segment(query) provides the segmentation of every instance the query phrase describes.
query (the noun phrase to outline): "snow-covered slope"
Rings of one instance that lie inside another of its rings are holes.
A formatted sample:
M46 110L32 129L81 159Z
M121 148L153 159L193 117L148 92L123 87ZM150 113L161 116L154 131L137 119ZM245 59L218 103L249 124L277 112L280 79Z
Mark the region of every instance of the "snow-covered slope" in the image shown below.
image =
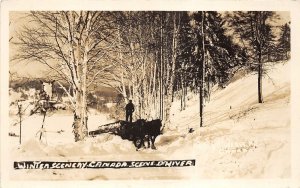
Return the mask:
M88 138L85 142L73 143L72 124L72 116L60 114L47 117L45 125L46 135L42 139L42 143L38 142L40 126L37 122L42 122L42 116L33 116L23 121L22 145L18 146L18 137L10 137L10 143L12 147L11 154L13 160L56 160L60 161L115 160L151 160L196 159L196 167L175 168L115 169L105 169L91 170L87 169L61 170L11 170L11 178L16 179L38 179L49 180L74 179L78 180L111 179L179 179L186 178L190 179L217 178L285 178L290 177L290 92L289 63L275 65L268 73L268 76L264 77L263 86L264 104L257 104L257 75L248 75L230 84L224 90L216 90L211 97L211 101L205 105L204 127L199 128L199 111L198 96L189 95L188 108L180 113L179 109L180 105L179 101L174 102L171 112L172 119L170 126L166 128L165 134L158 137L156 142L157 150L144 149L136 152L132 143L117 136L107 134L103 134L94 138ZM103 115L94 115L89 117L89 130L95 129L101 124L112 122ZM18 126L11 126L10 131L18 134ZM195 132L189 133L190 128L194 128Z
M196 130L194 133L184 135L184 145L190 145L189 142L193 142L194 146L191 150L184 153L190 153L194 152L197 156L197 177L212 178L276 178L289 177L290 173L290 78L289 63L275 65L267 74L263 80L263 88L264 104L257 104L257 75L250 74L232 83L222 90L215 91L211 98L210 102L205 105L204 128L199 128L199 120L198 113L199 105L194 103L184 112L180 113L173 121L173 125L183 133L188 132L187 126Z

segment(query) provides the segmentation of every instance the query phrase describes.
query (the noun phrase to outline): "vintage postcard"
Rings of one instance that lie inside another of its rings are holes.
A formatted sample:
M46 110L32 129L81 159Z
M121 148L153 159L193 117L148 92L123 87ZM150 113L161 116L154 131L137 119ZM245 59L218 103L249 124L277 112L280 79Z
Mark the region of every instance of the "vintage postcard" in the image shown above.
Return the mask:
M150 1L1 1L1 183L3 187L32 186L91 186L100 187L132 186L153 187L169 186L211 187L218 186L299 187L300 172L299 159L299 105L300 89L299 42L300 26L299 1L185 1Z

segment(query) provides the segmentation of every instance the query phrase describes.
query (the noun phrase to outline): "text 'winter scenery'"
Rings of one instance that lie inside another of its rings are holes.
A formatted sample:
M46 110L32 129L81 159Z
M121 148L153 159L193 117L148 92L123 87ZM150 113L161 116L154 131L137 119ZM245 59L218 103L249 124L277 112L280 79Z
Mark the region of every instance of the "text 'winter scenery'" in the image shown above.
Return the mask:
M156 167L180 167L195 166L195 160L172 160L167 161L163 160L165 161L100 161L78 162L61 162L39 161L30 161L14 162L14 168L17 169L62 169L79 168L83 169L84 168L117 168L115 169L122 168L135 168Z

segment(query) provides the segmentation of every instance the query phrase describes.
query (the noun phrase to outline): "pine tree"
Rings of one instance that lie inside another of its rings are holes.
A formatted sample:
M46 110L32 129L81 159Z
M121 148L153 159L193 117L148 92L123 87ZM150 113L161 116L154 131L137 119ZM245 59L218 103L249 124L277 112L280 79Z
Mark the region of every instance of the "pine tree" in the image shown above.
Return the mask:
M212 86L216 84L222 85L226 83L231 75L232 69L234 67L239 63L235 58L236 54L235 49L237 48L232 43L230 37L226 36L224 26L224 20L218 12L207 12L203 11L201 12L197 12L192 14L192 18L193 32L195 34L194 45L193 59L198 67L198 79L200 107L200 127L203 126L203 118L204 104L205 98L209 100L210 95Z
M280 31L281 29L281 35L279 39L279 46L278 44L279 52L281 52L282 53L285 59L289 59L290 55L289 57L290 53L289 55L291 49L290 45L291 41L290 36L291 38L290 33L290 27L289 23L284 24L286 25L281 26Z
M263 65L263 56L268 56L270 52L269 53L269 48L274 40L275 37L272 31L272 26L269 21L275 17L275 12L261 11L250 11L246 12L236 12L231 16L230 25L235 31L242 41L245 41L244 44L247 49L247 51L250 55L255 63L254 65L256 70L258 74L258 102L263 104L262 85L262 76L264 68Z

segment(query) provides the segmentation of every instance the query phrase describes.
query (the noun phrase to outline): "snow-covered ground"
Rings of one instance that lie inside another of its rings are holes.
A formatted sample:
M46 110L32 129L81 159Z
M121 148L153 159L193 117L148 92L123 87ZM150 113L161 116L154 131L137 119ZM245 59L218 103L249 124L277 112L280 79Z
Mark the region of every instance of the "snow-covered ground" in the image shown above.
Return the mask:
M43 116L34 115L24 119L22 126L22 144L19 146L19 137L10 137L9 143L11 147L11 161L37 160L58 161L67 161L146 160L163 160L196 159L196 167L166 168L112 169L26 170L14 170L12 164L10 172L11 179L18 180L96 180L119 179L190 179L219 178L286 178L290 177L291 164L290 159L291 154L290 147L290 63L282 63L274 66L263 79L263 88L264 104L257 104L257 75L247 75L230 84L224 89L215 90L209 103L205 105L204 127L199 128L199 108L198 97L190 94L186 110L180 112L180 101L175 101L171 110L171 126L167 127L164 134L159 136L156 141L157 150L145 149L136 152L133 143L122 139L118 136L103 134L93 138L89 138L84 142L74 143L72 131L72 115L66 114L52 114L46 118L44 128L45 132L40 143L39 138ZM100 125L115 121L107 119L105 115L89 115L89 130L94 130ZM19 135L19 126L10 126L10 132ZM11 124L16 121L16 117L11 117ZM189 128L193 128L195 132L189 133Z

